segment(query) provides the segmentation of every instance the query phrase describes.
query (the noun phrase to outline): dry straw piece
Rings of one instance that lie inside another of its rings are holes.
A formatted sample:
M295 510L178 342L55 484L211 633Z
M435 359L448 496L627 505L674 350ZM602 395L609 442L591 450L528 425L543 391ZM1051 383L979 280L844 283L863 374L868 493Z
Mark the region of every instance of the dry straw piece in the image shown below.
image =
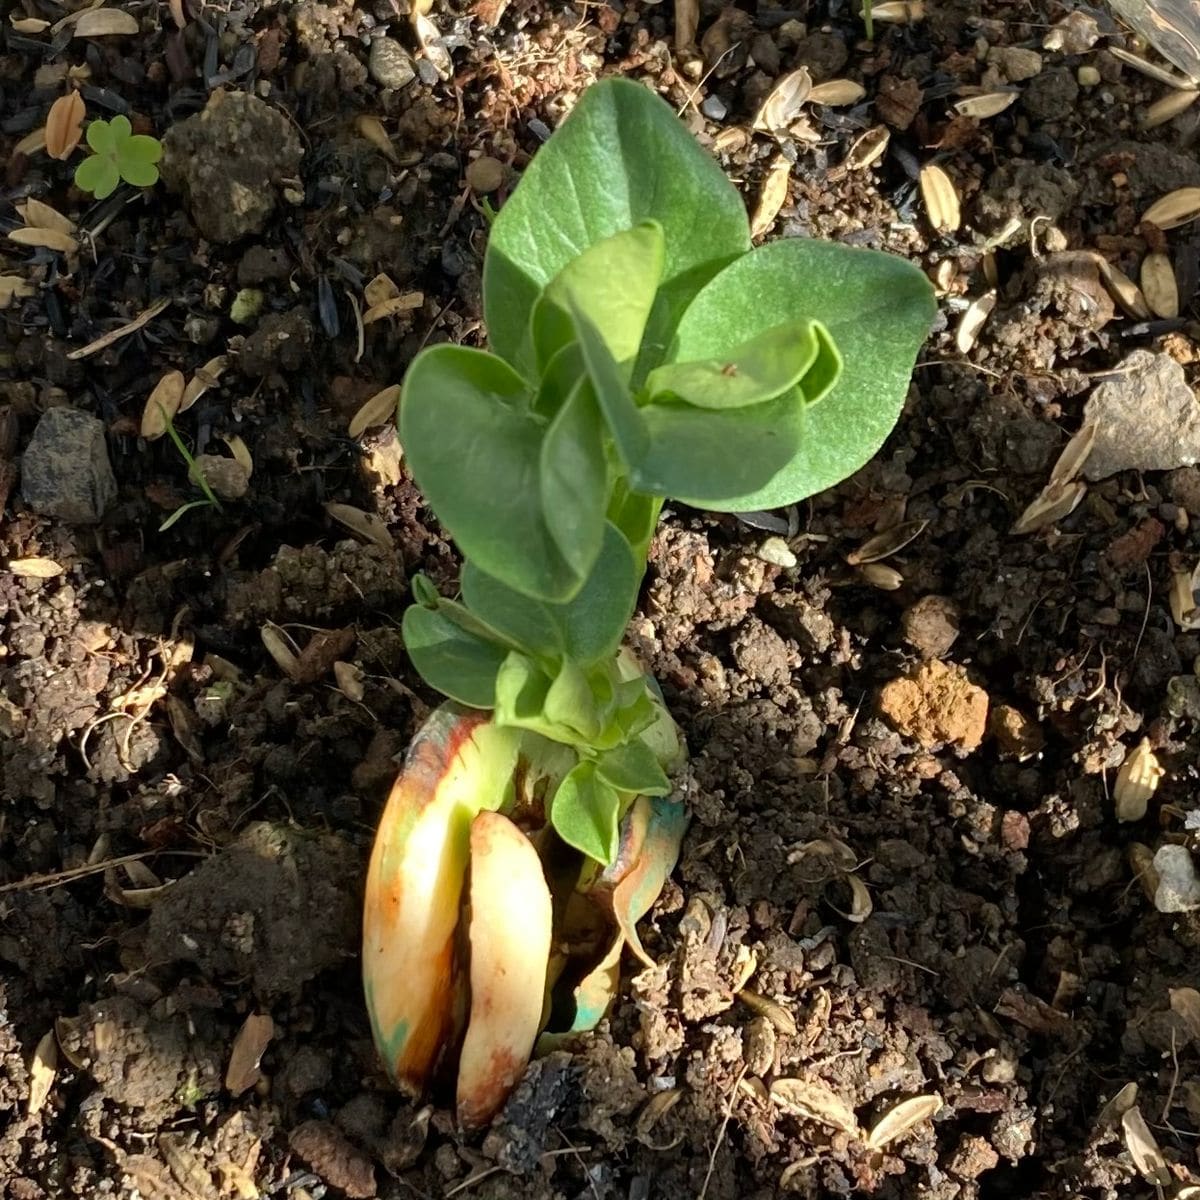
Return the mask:
M958 195L953 183L945 171L937 164L927 164L920 169L920 187L924 203L931 223L937 232L952 232L959 229L961 222L961 213Z

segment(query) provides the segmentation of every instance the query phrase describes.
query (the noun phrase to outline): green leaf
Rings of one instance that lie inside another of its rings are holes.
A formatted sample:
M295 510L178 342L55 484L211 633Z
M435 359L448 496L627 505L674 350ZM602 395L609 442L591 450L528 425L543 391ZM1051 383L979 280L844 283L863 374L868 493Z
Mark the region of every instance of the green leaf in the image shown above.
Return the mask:
M562 552L545 517L540 483L542 442L547 423L529 410L527 389L522 379L503 361L480 351L441 344L421 352L410 366L403 385L400 407L400 436L416 482L467 558L474 560L483 571L524 594L555 600L569 599L583 582L583 575Z
M694 300L679 324L672 358L681 361L722 357L738 344L782 322L810 318L824 324L842 357L844 369L833 388L819 404L797 404L789 414L780 413L780 434L797 442L782 463L760 482L745 476L745 486L720 489L720 494L681 490L668 493L679 499L700 501L707 507L736 511L784 506L831 486L855 472L878 450L898 419L909 385L913 364L937 312L931 285L918 268L892 255L807 239L788 239L761 246L723 270ZM667 432L648 418L653 438Z
M619 364L613 356L600 332L583 310L573 306L572 316L584 362L595 391L596 396L619 455L627 469L642 458L649 448L649 437L642 414L635 403Z
M134 159L121 158L119 165L119 171L122 178L131 185L137 187L151 187L159 180L159 169L152 163L144 162Z
M130 139L132 132L132 124L125 115L117 115L108 123L113 139L114 146L119 150L121 143L126 142Z
M547 696L552 682L550 676L526 655L514 651L507 656L496 676L495 691L494 720L499 725L529 730L557 743L574 746L587 743L573 726L552 720L545 711Z
M157 163L162 159L163 149L161 142L152 136L139 134L128 138L119 148L119 154L123 163L136 162L149 165Z
M576 341L571 341L554 354L542 372L533 406L535 412L548 418L552 417L572 393L576 385L587 376L581 350ZM563 314L565 320L570 321L569 315ZM572 324L571 337L575 336Z
M553 418L541 444L539 479L543 518L563 558L581 579L586 577L599 555L604 533L608 486L608 467L605 455L602 426L592 386L581 379Z
M567 774L554 794L550 811L551 823L562 840L599 862L608 863L616 857L619 841L620 796L617 791L597 776L595 765L590 762L581 762Z
M662 505L661 498L629 490L628 479L622 476L616 480L609 506L609 518L622 533L630 545L639 565L639 572L644 570L650 543L656 528Z
M739 346L725 359L710 359L668 364L650 373L645 388L652 401L659 395L684 401L692 406L713 409L738 408L758 404L777 396L804 380L804 394L810 403L821 398L836 381L841 368L841 358L822 324L808 318L776 325ZM818 363L824 355L829 361Z
M494 703L497 675L508 653L507 649L465 631L440 611L412 605L405 611L402 621L402 631L406 649L415 668L429 685L449 697L471 707L488 708Z
M94 120L88 126L86 132L86 140L93 151L99 155L110 155L114 153L116 140L115 123L102 120Z
M599 735L604 723L597 709L596 698L587 674L581 666L569 659L565 659L546 693L543 709L546 718L552 725L563 726L575 731L580 741L591 741Z
M620 365L623 377L629 379L662 276L665 254L663 227L656 221L646 221L595 243L565 266L549 284L534 310L533 329L539 364L544 364L558 350L575 337L572 322L563 315L573 310L582 312L602 333L609 350Z
M643 741L635 739L601 755L596 760L597 775L619 791L650 796L666 796L672 788L666 775L650 747Z
M76 168L74 179L77 186L82 190L90 193L97 199L103 199L110 195L120 183L120 175L117 167L111 159L101 154L94 154L83 159Z
M699 288L725 264L750 246L748 222L742 201L712 157L700 147L669 106L638 83L610 78L587 89L562 125L536 155L492 226L484 268L484 306L491 347L520 371L532 375L535 369L529 317L539 294L564 267L598 241L652 219L662 224L665 240L664 279L643 339L645 370L658 364L684 307Z

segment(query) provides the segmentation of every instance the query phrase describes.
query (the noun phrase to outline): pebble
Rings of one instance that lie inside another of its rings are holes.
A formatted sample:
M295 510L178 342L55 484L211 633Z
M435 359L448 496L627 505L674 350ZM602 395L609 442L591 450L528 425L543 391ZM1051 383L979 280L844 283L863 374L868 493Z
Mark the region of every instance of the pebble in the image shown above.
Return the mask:
M727 116L728 108L718 95L710 95L701 103L701 112L707 118L714 121L722 121Z
M75 524L97 524L118 492L106 445L104 423L93 416L73 408L56 407L48 410L41 417L21 461L21 491L25 502L39 514Z
M389 37L379 37L372 41L368 58L368 71L371 78L382 87L397 90L404 88L416 77L417 71L408 53L398 41Z
M1154 899L1155 909L1165 913L1181 913L1200 908L1200 883L1190 851L1183 845L1170 844L1160 847L1154 857L1153 864L1159 878Z
M477 194L486 194L496 190L504 183L505 171L503 163L493 157L482 156L469 163L466 169L466 180L471 189Z
M1098 423L1096 440L1083 472L1088 480L1104 479L1123 470L1166 471L1200 463L1200 405L1186 379L1182 366L1168 355L1140 349L1130 353L1114 370L1114 376L1095 387L1085 406L1084 421Z

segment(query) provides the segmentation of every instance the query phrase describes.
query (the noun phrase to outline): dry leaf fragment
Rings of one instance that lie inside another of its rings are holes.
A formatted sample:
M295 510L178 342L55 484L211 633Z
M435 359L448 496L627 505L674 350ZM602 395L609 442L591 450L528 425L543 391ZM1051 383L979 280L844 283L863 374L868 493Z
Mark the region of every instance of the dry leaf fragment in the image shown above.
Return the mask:
M1130 753L1118 771L1114 788L1115 811L1118 822L1131 822L1140 820L1145 816L1149 802L1166 771L1159 763L1148 738L1143 738L1136 748Z
M953 107L960 115L975 119L985 119L995 116L1009 108L1018 99L1018 92L1014 90L988 92L964 98L956 102Z
M1012 529L1014 536L1040 531L1071 514L1082 500L1086 492L1086 484L1077 481L1068 483L1048 485L1024 511Z
M1178 316L1180 311L1179 294L1173 264L1168 256L1158 251L1146 256L1141 265L1140 276L1141 289L1146 303L1153 314L1163 319L1172 319Z
M1144 131L1150 130L1168 122L1192 107L1200 96L1200 92L1193 90L1174 90L1148 106L1140 116L1138 122L1139 128Z
M229 355L221 355L211 359L197 370L185 388L178 409L179 413L185 412L193 406L207 390L216 385L230 361Z
M937 232L953 232L959 229L961 222L960 204L955 187L947 173L938 164L927 164L921 168L919 179L922 196L931 224ZM874 12L878 19L878 6Z
M74 24L73 36L81 38L93 38L105 36L135 36L141 31L135 16L121 9L115 8L94 8L82 13Z
M771 164L763 181L758 200L751 222L751 236L755 238L762 236L770 230L787 197L791 166L787 158L779 153Z
M162 376L146 400L141 420L140 436L148 441L156 440L164 435L169 421L173 421L180 408L185 388L185 379L181 371L172 370Z
M809 97L813 87L811 76L807 68L802 66L780 78L765 98L753 121L753 127L756 131L774 133L784 131L796 121Z
M744 987L737 992L738 997L753 1011L767 1020L774 1029L786 1036L794 1036L799 1032L793 1014L781 1004L750 989Z
M1170 230L1186 224L1200 216L1200 187L1184 187L1170 192L1151 205L1142 216L1142 221L1153 225L1163 230Z
M1200 991L1189 987L1169 989L1169 1001L1171 1010L1183 1020L1190 1036L1194 1040L1200 1040Z
M997 295L995 291L988 291L973 301L963 313L955 333L955 341L958 352L966 354L973 348L984 325L997 304Z
M381 390L368 399L353 416L348 427L348 435L353 438L359 437L370 428L385 425L395 420L400 396L400 385L391 385Z
M900 1102L886 1113L869 1131L866 1138L866 1145L873 1150L878 1150L900 1137L918 1125L932 1118L943 1105L942 1097L936 1093L914 1097Z
M45 557L28 557L19 559L9 560L7 568L13 575L25 578L47 579L56 577L64 573L65 568L55 560Z
M394 546L385 523L378 515L369 513L350 505L336 502L327 502L324 507L329 516L353 533L367 541L376 544L390 553L394 553Z
M234 1040L225 1077L225 1087L235 1097L256 1084L260 1075L259 1066L262 1056L276 1032L272 1018L267 1014L252 1013L244 1021Z
M890 131L886 126L880 125L867 130L857 138L851 146L844 163L845 167L850 170L860 170L868 167L879 160L885 153L890 140Z
M73 237L56 229L31 228L26 227L10 231L7 235L10 240L20 245L39 248L47 248L61 253L72 254L79 248Z
M1051 486L1070 482L1076 479L1083 469L1094 447L1099 427L1097 422L1089 421L1072 436L1056 461L1051 471L1049 482Z
M853 1137L861 1136L858 1122L852 1109L835 1093L825 1085L817 1081L792 1078L780 1078L771 1083L769 1094L772 1101L784 1111L844 1132Z
M1105 1103L1098 1115L1096 1124L1098 1129L1105 1129L1118 1123L1121 1118L1136 1102L1138 1091L1138 1085L1134 1082L1129 1082L1120 1089Z
M45 150L50 157L64 161L78 146L82 136L82 122L86 115L86 107L81 95L72 89L68 94L57 99L51 107L47 116L45 128Z
M858 103L866 94L865 88L860 84L850 79L833 79L811 87L807 100L811 104L820 104L828 106L850 106Z
M58 1062L58 1044L55 1032L52 1028L38 1042L30 1065L29 1092L27 1106L27 1114L32 1116L39 1112L48 1098L56 1075Z
M1161 1187L1171 1185L1172 1177L1160 1150L1138 1107L1134 1106L1123 1112L1121 1121L1125 1144L1136 1167L1146 1182Z
M387 158L393 163L398 163L399 157L380 119L372 115L364 114L356 118L355 125L357 132L380 151Z

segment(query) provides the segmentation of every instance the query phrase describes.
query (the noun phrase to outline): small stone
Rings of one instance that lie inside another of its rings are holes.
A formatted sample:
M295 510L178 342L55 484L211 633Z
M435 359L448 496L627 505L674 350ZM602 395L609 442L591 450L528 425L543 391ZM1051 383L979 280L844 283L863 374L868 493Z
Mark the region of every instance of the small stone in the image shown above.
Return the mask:
M1033 78L1041 73L1043 64L1041 54L1035 50L1017 47L992 47L989 51L987 61L998 69L1006 81L1011 83L1022 82Z
M960 632L958 607L951 599L937 595L927 595L906 609L900 619L905 640L925 658L942 658L948 653Z
M218 498L231 501L243 498L249 489L249 475L244 466L234 459L220 455L203 454L196 456L191 473L205 481Z
M1078 82L1081 87L1088 88L1096 87L1101 83L1102 77L1099 71L1096 67L1089 65L1081 65L1077 70L1076 77Z
M1154 899L1155 908L1162 913L1181 913L1200 908L1200 883L1190 851L1183 845L1168 844L1161 847L1154 856L1153 865L1158 875L1158 883Z
M1180 365L1166 354L1136 349L1115 368L1113 377L1095 387L1084 409L1084 422L1096 422L1099 432L1083 473L1089 481L1103 479L1124 470L1167 471L1200 463L1200 407Z
M466 169L466 180L471 189L477 194L487 194L495 191L503 184L505 177L505 168L503 163L493 157L485 155L470 162Z
M37 513L71 523L92 524L99 522L105 510L117 493L117 486L108 455L103 422L87 413L69 407L54 407L42 415L21 460L21 491L25 502Z
M372 41L368 58L368 71L372 79L382 87L397 90L406 87L416 76L417 72L405 48L397 41L389 37L379 37Z
M912 738L927 749L940 744L955 744L968 751L973 750L981 743L986 728L988 708L988 693L968 680L965 668L931 659L907 675L891 681L882 687L879 699L879 710L903 736Z
M728 112L728 108L718 95L710 95L701 103L701 112L707 118L714 121L723 121Z

